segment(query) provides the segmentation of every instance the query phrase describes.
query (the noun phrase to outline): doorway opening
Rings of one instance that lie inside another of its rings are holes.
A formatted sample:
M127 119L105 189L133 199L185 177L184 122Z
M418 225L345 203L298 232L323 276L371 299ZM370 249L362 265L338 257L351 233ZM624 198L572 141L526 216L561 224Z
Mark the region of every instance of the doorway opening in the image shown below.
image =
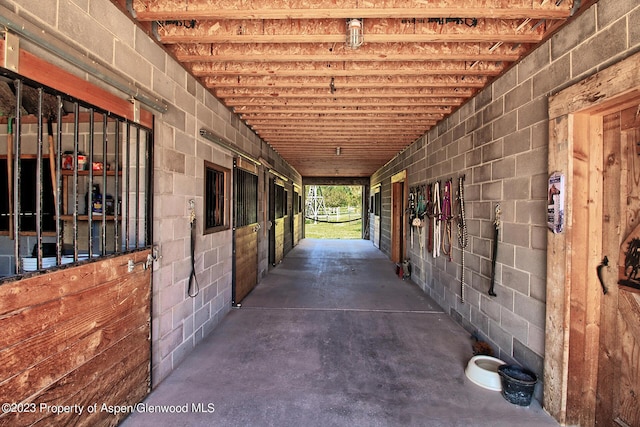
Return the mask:
M363 187L358 185L306 185L305 190L306 197L305 212L305 237L323 239L362 239L363 215Z
M640 137L640 87L634 77L640 56L635 55L551 97L549 101L549 172L565 175L563 227L548 234L547 265L547 303L545 353L544 406L560 423L586 425L639 425L640 419L635 391L640 383L640 362L637 356L640 345L640 297L637 289L625 287L621 280L627 273L627 267L636 268L637 263L627 264L626 255L633 255L628 242L640 236L637 213L640 209L640 162L637 148Z

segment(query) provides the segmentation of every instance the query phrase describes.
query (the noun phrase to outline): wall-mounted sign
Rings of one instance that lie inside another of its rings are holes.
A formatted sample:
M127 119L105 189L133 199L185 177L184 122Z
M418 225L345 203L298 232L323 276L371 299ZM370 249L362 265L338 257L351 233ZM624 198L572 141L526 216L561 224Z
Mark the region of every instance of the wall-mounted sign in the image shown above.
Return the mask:
M564 204L565 182L564 174L557 172L551 174L548 181L548 199L547 218L548 226L552 232L559 233L563 231L564 223Z

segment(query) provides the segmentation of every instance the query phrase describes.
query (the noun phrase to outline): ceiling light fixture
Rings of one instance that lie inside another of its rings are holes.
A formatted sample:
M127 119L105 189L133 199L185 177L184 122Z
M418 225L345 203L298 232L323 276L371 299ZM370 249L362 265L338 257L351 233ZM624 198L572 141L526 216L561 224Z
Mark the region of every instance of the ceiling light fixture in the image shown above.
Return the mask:
M347 20L347 44L351 49L355 49L359 47L363 44L363 21L359 19L353 19Z

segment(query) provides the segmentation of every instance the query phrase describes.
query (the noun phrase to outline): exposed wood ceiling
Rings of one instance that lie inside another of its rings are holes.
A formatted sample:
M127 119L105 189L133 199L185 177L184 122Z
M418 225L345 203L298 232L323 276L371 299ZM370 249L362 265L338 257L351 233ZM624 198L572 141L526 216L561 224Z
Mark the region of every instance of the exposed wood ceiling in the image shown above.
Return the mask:
M587 5L576 0L221 0L132 0L133 17L144 26L153 30L161 42L183 65L305 177L367 177L476 94L494 78L533 49L539 43ZM362 19L364 44L354 50L346 45L347 21L352 18Z

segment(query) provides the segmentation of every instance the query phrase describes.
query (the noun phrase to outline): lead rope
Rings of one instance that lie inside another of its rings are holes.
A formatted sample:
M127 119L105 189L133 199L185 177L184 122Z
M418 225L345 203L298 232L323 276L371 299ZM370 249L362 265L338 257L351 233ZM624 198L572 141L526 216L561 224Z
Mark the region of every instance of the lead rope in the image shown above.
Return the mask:
M199 286L196 275L195 266L195 251L196 229L196 225L195 202L192 200L189 201L190 209L190 214L189 218L191 230L191 242L190 246L191 264L191 269L188 286L188 296L192 298L196 297L199 292Z
M451 263L452 259L451 249L452 243L452 238L451 221L452 217L451 212L452 212L451 203L451 189L452 181L448 179L445 183L443 190L442 213L442 221L444 222L444 226L442 242L442 254L448 255L448 259Z
M424 249L425 244L423 234L423 229L425 225L424 217L427 216L428 219L427 210L427 205L425 202L425 187L423 186L418 188L417 207L417 216L420 220L418 228L418 234L420 249L420 255L422 256Z
M428 224L427 237L427 252L431 253L433 249L432 237L433 235L433 226L434 222L432 221L433 215L433 207L432 194L433 190L432 188L432 184L427 184L426 189L426 219Z
M433 257L436 258L440 255L441 237L441 215L440 186L439 181L434 182L433 195Z
M464 175L458 178L459 183L458 188L458 201L460 210L458 224L458 241L461 251L461 260L462 268L460 284L461 286L461 302L464 303L465 299L465 250L468 244L468 233L465 216L464 195L464 181L465 177Z

